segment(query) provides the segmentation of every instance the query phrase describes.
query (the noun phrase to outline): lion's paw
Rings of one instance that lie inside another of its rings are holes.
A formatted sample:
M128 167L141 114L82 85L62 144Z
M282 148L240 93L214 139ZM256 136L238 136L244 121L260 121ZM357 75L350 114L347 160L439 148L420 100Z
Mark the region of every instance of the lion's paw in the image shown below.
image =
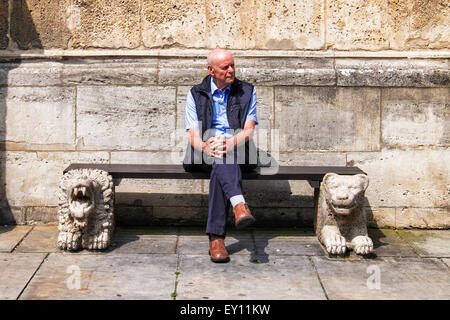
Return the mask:
M325 239L325 246L328 253L333 255L338 254L344 254L346 251L346 239L340 235L338 234L334 234L327 236Z
M57 243L59 248L63 250L68 250L73 251L79 249L81 244L81 237L80 233L76 232L75 233L69 232L63 232L61 231L58 236L58 238Z
M87 239L87 243L85 247L90 250L102 250L106 249L109 245L110 241L109 232L105 231L98 234L92 235Z
M371 239L369 237L365 236L356 236L352 241L352 245L354 250L356 254L362 255L366 255L372 253L373 251L373 243Z

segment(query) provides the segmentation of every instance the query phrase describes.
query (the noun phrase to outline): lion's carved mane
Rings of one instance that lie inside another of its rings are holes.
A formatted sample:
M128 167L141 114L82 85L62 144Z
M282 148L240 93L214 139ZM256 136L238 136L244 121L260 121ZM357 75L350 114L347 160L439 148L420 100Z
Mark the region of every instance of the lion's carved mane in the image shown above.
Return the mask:
M71 170L65 174L61 179L58 192L59 204L59 234L57 242L59 248L65 250L77 250L83 248L94 250L101 250L105 249L109 246L114 226L114 216L113 212L114 206L114 185L111 176L106 172L102 170L85 168Z

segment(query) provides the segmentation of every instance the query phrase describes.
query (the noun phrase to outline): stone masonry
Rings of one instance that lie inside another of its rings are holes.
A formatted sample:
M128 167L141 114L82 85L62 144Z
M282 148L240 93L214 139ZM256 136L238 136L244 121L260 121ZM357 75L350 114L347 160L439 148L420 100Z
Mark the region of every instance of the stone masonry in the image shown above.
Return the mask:
M0 0L0 175L0 224L57 223L58 200L56 193L62 170L72 162L165 164L181 162L186 144L184 110L187 91L206 75L206 55L211 48L226 47L234 53L238 78L252 82L257 88L259 123L255 137L258 146L274 155L281 165L356 165L368 174L371 182L364 202L370 226L394 228L448 228L450 224L449 203L450 140L449 87L450 8L447 0L368 1L318 0L297 1L253 0L231 1L67 0L52 2L33 0ZM115 212L117 224L203 224L207 215L208 181L123 180L116 188ZM244 181L244 187L249 204L260 225L313 226L313 190L306 181L280 181L264 182Z

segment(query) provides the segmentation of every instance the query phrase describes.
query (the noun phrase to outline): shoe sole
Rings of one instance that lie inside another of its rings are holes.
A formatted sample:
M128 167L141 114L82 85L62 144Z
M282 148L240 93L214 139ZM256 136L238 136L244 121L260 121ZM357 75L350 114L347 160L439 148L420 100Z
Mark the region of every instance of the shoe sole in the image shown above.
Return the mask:
M219 259L215 259L211 258L211 261L215 263L226 263L230 261L230 258Z
M251 216L247 216L242 218L236 223L236 228L240 229L243 228L244 228L254 223L257 220L253 217Z
M211 261L217 263L225 263L230 261L230 258L229 257L225 258L222 258L214 259L211 257L210 256ZM208 251L209 256L210 255L210 251Z

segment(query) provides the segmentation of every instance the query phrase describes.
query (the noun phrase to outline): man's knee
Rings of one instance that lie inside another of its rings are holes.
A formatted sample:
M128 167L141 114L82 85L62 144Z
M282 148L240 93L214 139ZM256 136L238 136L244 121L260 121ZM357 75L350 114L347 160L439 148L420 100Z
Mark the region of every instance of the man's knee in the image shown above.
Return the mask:
M219 175L223 174L228 175L235 173L240 173L241 171L240 166L237 164L229 164L223 163L225 164L214 164L213 166L213 170L215 174L219 174Z

